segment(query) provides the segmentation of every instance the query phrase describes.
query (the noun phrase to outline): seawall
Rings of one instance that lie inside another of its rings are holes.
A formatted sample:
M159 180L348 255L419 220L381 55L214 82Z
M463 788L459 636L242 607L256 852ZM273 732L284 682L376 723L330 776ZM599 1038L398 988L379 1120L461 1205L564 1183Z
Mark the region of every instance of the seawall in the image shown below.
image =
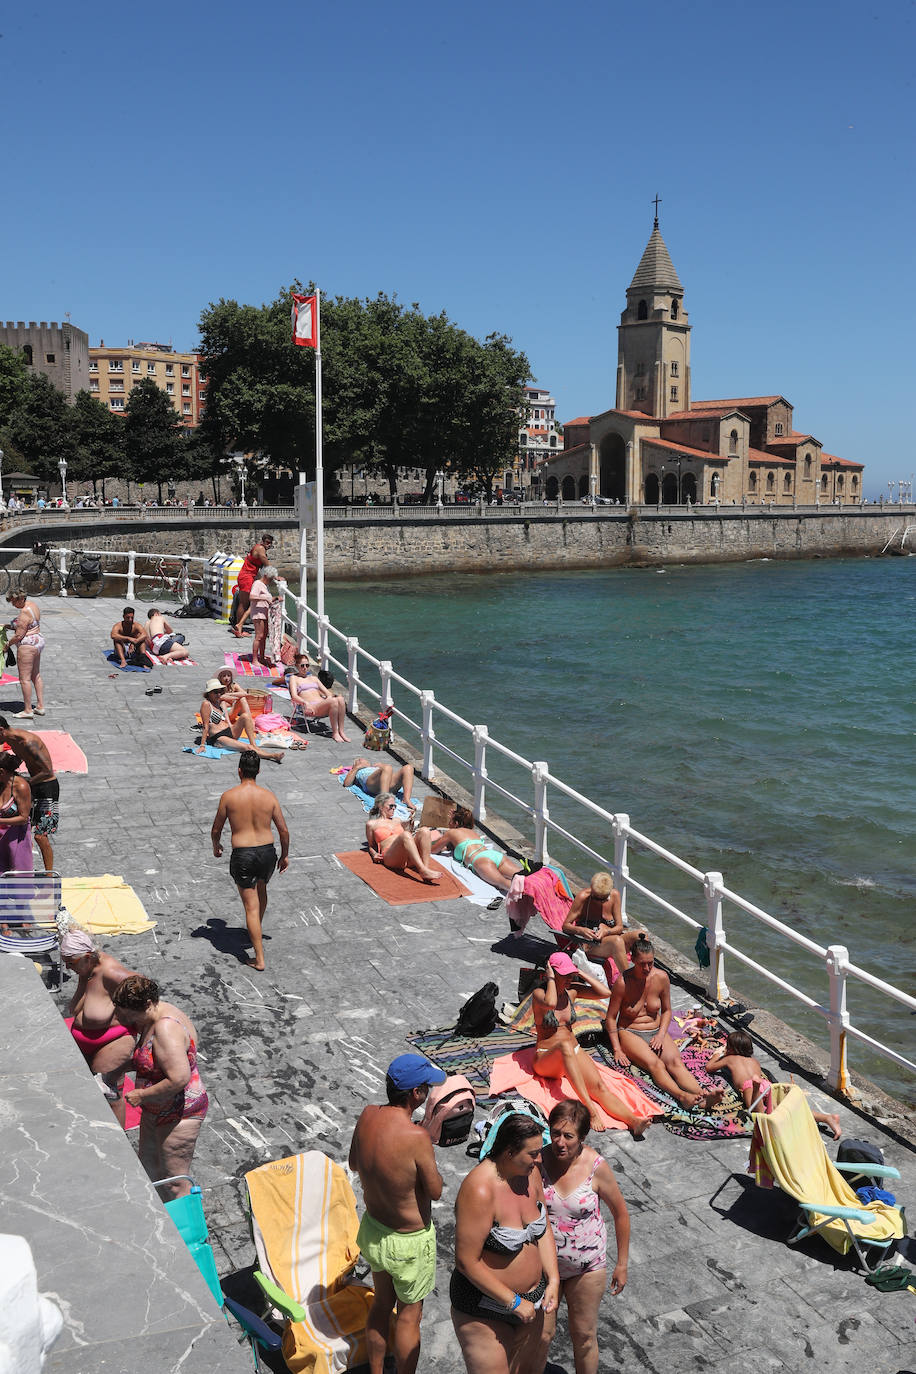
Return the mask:
M451 572L639 566L740 561L756 558L787 559L877 555L893 539L897 546L908 523L915 529L908 542L916 549L916 511L892 512L876 507L808 511L712 508L591 512L576 508L517 514L442 516L405 514L363 514L328 519L325 526L326 577L342 581L357 576L384 577ZM265 523L229 516L222 520L160 519L152 512L141 518L60 520L45 516L40 523L11 526L0 535L0 545L28 547L36 539L77 548L208 556L218 549L242 552L268 526L277 540L276 561L284 572L298 567L298 530L294 516L269 516Z

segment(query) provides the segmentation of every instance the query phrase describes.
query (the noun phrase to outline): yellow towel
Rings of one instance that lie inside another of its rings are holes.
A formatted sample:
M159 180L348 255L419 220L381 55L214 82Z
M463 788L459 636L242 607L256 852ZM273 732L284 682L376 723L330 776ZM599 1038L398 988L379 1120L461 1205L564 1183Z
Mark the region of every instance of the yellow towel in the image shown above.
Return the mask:
M870 1225L849 1221L858 1240L883 1242L904 1235L900 1210L880 1202L863 1204L828 1156L806 1097L800 1088L791 1084L774 1084L772 1088L773 1111L769 1114L753 1112L754 1131L752 1139L749 1166L759 1185L775 1185L799 1202L855 1208L875 1214L876 1221ZM851 1243L844 1219L832 1218L818 1232L842 1255L850 1249ZM813 1226L824 1220L823 1214L809 1213L809 1223Z
M99 876L62 879L62 901L71 914L76 924L90 932L107 936L142 932L154 928L156 922L150 920L142 903L130 885L120 876L107 874Z

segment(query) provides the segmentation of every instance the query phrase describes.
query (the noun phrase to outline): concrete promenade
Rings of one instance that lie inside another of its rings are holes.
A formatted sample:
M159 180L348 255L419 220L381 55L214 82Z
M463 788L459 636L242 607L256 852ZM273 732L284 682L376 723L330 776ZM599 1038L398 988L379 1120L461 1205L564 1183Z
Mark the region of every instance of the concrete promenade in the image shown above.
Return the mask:
M412 1031L453 1025L460 1004L486 980L498 981L504 1001L515 1003L520 965L549 950L541 924L517 947L506 941L507 919L462 900L389 908L334 858L334 852L358 849L364 837L364 813L328 770L362 752L360 727L350 722L351 747L313 736L306 752L288 754L280 768L265 763L260 777L280 799L292 834L290 868L271 882L264 975L249 970L241 905L224 859L214 860L208 836L219 793L237 780L234 762L185 756L203 684L237 643L213 621L183 623L197 667L115 675L102 656L121 602L47 598L43 602L44 674L48 713L34 727L69 731L88 756L88 777L63 775L57 861L64 876L118 873L133 885L157 925L153 933L112 939L107 945L125 964L151 976L198 1024L201 1072L213 1102L194 1158L221 1276L247 1268L255 1257L240 1199L240 1175L265 1160L316 1147L345 1162L353 1122L364 1103L384 1096L384 1068ZM656 1125L641 1144L620 1131L593 1138L616 1172L633 1220L629 1281L620 1298L605 1297L599 1329L602 1370L699 1371L850 1371L889 1374L916 1368L913 1294L879 1294L822 1243L786 1247L793 1211L783 1198L758 1191L744 1175L747 1140L690 1143ZM447 1189L434 1211L440 1246L439 1282L424 1312L422 1368L457 1374L464 1369L449 1319L447 1289L453 1249L455 1193L470 1164L462 1148L436 1151ZM916 1153L849 1109L839 1109L845 1133L882 1142L888 1162L902 1170L897 1196L916 1208ZM144 1301L142 1277L112 1276L112 1290L126 1307ZM573 1364L562 1313L552 1367L572 1374ZM151 1374L175 1367L152 1347L135 1365ZM0 1061L14 1051L15 1033L0 1020ZM0 712L19 710L18 689L0 688ZM19 1147L0 1122L0 1149L7 1158ZM810 1100L823 1111L837 1107L814 1088ZM693 1004L687 993L674 989L677 1006ZM70 1311L71 1329L88 1318ZM111 1208L135 1206L132 1196Z

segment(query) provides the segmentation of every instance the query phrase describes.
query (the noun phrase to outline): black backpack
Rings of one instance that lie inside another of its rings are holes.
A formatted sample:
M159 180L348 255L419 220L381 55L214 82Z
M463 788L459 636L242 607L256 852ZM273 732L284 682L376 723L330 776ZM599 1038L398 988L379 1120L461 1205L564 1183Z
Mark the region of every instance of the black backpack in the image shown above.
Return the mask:
M182 618L210 618L210 609L205 597L201 595L196 595L186 605L178 610L177 615Z
M884 1152L876 1145L868 1141L851 1138L845 1138L840 1141L837 1152L837 1163L862 1164L861 1174L851 1175L843 1171L848 1181L861 1178L867 1184L877 1184L882 1186L880 1176L869 1175L867 1165L884 1165Z
M468 999L459 1012L455 1027L455 1035L460 1035L478 1037L487 1035L495 1028L498 1018L496 1007L496 999L499 993L498 984L489 982Z

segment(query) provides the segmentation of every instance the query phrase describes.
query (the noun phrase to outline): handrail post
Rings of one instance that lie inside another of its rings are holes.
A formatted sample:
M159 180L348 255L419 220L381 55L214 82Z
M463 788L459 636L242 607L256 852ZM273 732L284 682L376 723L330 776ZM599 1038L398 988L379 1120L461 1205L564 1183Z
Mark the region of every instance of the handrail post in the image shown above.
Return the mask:
M435 732L433 714L435 703L435 696L433 691L420 691L419 698L422 710L422 740L423 752L422 775L426 781L432 781L434 775L433 758L433 748L435 740Z
M135 594L136 556L136 551L132 549L128 551L127 588L127 597L129 601L133 601Z
M724 971L725 949L726 938L724 929L722 896L724 881L722 873L710 871L704 875L704 889L707 906L707 943L710 954L710 964L707 989L711 1001L717 1002L727 999L729 994Z
M391 685L392 663L387 660L380 662L379 667L381 681L380 700L380 711L383 712L387 710L392 706Z
M472 726L472 735L474 746L474 804L473 808L475 818L481 822L486 820L486 795L485 790L487 777L486 760L486 746L489 736L487 727L483 725Z
M357 637L347 637L346 642L348 669L347 700L347 711L351 716L356 714L358 710L358 691L359 683L358 662L359 642Z
M181 591L184 604L187 605L190 601L190 585L189 564L191 555L185 553L181 556L182 570L182 574Z
M330 621L327 615L321 615L317 617L318 627L318 656L322 668L327 668L328 664L328 629L330 625Z
M620 897L621 920L624 927L628 927L627 906L627 895L629 871L628 862L628 835L630 820L628 813L615 813L612 822L612 832L614 836L614 865Z
M840 945L830 945L826 953L826 967L829 979L830 1001L829 1027L830 1031L830 1056L829 1085L838 1092L847 1094L849 1088L847 1074L847 1035L849 1020L846 1002L847 973L849 961L848 948Z
M66 586L67 568L67 557L68 551L65 547L58 550L59 558L59 568L60 586L59 595L65 598L68 594Z
M547 777L550 765L543 761L534 761L532 765L532 776L534 788L534 811L535 861L543 864L549 861L547 838L549 814L547 791Z

